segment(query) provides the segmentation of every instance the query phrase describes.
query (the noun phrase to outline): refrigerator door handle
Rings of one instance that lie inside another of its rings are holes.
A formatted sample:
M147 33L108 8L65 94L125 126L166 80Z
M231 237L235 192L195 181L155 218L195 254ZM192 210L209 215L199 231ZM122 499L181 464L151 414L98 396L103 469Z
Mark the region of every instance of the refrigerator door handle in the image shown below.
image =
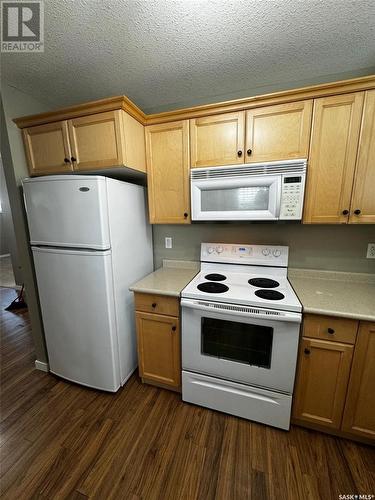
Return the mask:
M73 255L100 256L111 255L111 249L103 250L92 250L84 248L59 247L48 246L31 246L33 252L42 253L66 254Z

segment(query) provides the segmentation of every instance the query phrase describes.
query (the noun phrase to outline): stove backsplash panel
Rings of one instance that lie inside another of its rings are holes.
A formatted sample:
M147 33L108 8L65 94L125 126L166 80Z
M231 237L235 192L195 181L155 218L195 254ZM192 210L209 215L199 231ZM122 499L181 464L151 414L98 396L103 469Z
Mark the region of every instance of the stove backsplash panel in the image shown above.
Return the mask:
M366 259L367 246L368 242L375 242L375 225L352 226L348 225L316 225L286 224L280 223L274 224L229 223L223 224L204 224L180 225L153 225L154 257L155 268L161 267L163 259L192 260L199 261L201 242L224 242L231 243L289 245L289 267L352 272L375 273L375 259ZM165 249L165 237L172 237L173 247L169 249Z

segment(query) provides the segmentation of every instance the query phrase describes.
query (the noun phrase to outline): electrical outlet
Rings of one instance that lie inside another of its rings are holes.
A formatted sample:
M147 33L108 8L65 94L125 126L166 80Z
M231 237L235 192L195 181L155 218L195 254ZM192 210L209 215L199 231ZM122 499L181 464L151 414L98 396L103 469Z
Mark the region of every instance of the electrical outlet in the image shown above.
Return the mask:
M367 249L367 253L366 258L375 258L375 243L369 243Z
M170 237L165 237L165 248L170 249L172 248L172 238Z

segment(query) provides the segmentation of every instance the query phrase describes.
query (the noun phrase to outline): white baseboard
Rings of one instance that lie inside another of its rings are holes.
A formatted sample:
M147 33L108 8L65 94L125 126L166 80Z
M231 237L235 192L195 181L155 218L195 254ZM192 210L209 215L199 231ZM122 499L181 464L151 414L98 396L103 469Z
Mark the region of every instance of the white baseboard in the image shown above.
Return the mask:
M4 254L0 255L0 259L3 258L10 257L10 253L6 253L8 254Z
M35 360L35 368L42 371L47 372L49 372L49 367L48 363L42 362L38 360Z

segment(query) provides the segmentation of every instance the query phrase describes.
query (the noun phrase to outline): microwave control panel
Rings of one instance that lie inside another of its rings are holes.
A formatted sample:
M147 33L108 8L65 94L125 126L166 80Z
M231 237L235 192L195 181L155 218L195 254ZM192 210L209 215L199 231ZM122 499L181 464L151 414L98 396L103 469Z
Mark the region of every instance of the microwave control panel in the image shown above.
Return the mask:
M305 175L283 175L282 180L281 202L279 220L300 220L302 217L302 212L304 195L305 179Z

